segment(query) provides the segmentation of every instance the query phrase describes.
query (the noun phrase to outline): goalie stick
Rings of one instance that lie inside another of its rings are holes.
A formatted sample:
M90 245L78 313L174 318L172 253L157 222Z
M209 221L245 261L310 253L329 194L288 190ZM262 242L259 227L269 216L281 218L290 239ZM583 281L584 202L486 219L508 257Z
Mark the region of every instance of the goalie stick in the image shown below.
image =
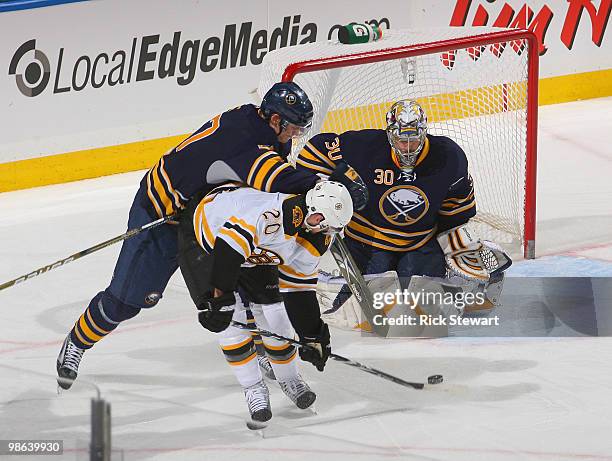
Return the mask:
M157 220L144 225L140 227L129 230L125 233L74 254L50 264L37 269L29 273L7 282L0 284L0 291L23 282L60 267L64 266L69 263L107 247L116 243L130 238L146 230L151 229L167 222L177 216L173 214L161 218Z
M382 337L386 337L389 329L388 325L377 325L374 321L374 316L378 314L376 309L373 306L373 296L362 274L361 274L344 241L340 235L336 235L330 247L330 251L334 258L339 268L341 273L360 306L363 314L370 325L375 334Z
M393 382L402 386L420 390L425 387L425 383L407 381L372 367L367 366L358 362L337 354L331 353L329 357L335 360L386 380ZM269 331L250 327L243 323L232 320L231 325L251 332L266 337L274 338L279 340L288 342L299 347L313 347L295 340L273 333ZM442 375L433 375L428 377L428 384L437 384L443 381Z

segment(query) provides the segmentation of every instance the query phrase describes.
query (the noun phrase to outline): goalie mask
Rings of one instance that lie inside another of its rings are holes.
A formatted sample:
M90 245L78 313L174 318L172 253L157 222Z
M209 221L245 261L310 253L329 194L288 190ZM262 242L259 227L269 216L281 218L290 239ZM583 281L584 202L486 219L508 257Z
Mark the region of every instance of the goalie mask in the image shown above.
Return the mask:
M306 193L306 202L307 212L304 222L306 229L311 230L322 231L328 234L332 234L340 232L351 220L353 212L353 205L351 197L345 186L338 182L332 181L321 181ZM308 223L310 217L318 213L323 214L323 218L317 225L312 225Z
M386 132L394 154L399 164L400 168L410 171L415 167L418 157L424 147L427 133L427 117L424 111L420 105L414 101L408 100L401 100L393 104L393 105L386 115Z

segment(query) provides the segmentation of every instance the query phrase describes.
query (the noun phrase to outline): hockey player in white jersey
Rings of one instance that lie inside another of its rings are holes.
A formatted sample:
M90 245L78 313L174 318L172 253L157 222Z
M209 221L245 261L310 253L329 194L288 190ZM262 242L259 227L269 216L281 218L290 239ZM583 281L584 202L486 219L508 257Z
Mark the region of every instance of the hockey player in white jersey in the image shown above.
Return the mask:
M328 326L320 319L316 290L319 260L329 246L334 234L342 230L352 217L353 207L349 193L342 184L332 181L323 181L303 195L271 194L243 187L223 186L212 191L182 220L179 241L179 263L191 295L199 311L199 321L206 328L216 333L225 357L243 388L252 419L263 423L272 417L268 391L256 359L256 351L250 332L230 325L232 320L246 323L246 307L251 310L259 327L286 337L292 337L294 328L301 341L313 347L299 349L299 356L322 371L331 351ZM267 337L262 340L281 389L300 409L308 408L317 396L299 375L296 360L297 350L292 344Z

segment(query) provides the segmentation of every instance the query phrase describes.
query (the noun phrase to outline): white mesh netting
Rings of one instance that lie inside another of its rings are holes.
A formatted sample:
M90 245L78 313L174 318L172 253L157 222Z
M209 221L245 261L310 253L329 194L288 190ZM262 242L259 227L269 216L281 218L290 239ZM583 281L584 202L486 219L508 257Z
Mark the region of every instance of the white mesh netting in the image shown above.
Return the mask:
M424 54L367 64L350 65L350 59L342 67L297 74L294 79L308 94L314 106L313 128L293 146L292 159L296 157L306 140L319 132L337 132L368 128L384 128L385 114L394 101L407 98L419 100L428 115L430 134L448 136L457 142L467 154L475 186L478 211L477 221L483 225L478 230L483 237L503 243L517 257L524 233L525 172L526 160L528 47L524 39L479 47L470 46L441 53L432 53L423 45L472 35L476 41L481 34L501 30L484 28L472 29L446 28L421 31L386 31L382 40L368 44L345 45L335 42L321 42L285 48L268 53L264 59L258 92L261 97L275 82L279 81L289 64L338 56L355 56L361 53L399 48L422 49Z

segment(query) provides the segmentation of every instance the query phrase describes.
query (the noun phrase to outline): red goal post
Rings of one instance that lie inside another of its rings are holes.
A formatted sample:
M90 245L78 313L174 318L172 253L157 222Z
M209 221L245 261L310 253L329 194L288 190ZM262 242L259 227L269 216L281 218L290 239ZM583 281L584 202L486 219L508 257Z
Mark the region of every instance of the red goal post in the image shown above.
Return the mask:
M394 100L410 98L419 101L428 115L431 134L448 136L456 141L467 154L474 182L478 211L475 221L484 229L479 231L483 237L522 249L524 258L535 258L538 82L538 44L536 36L528 30L481 28L446 28L423 31L386 31L381 41L356 45L344 45L337 42L321 42L285 48L268 53L264 59L259 89L260 96L276 81L296 81L307 93L313 102L315 113L312 130L293 146L292 159L296 158L307 139L320 132L343 132L349 130L384 127L384 115Z

